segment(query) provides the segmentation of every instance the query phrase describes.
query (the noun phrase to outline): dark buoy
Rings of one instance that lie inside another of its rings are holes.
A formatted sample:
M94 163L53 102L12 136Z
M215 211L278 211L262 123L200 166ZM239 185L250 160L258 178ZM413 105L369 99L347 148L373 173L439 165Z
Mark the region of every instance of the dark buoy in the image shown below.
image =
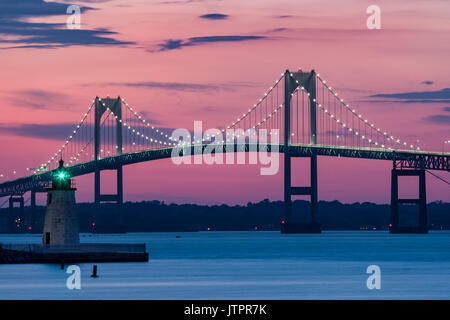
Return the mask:
M65 268L64 264L64 260L61 260L61 262L60 269L63 270L64 270L64 266Z
M93 265L93 272L91 276L91 277L96 278L98 277L97 272L97 265Z
M176 238L181 238L181 236L180 235L176 235Z

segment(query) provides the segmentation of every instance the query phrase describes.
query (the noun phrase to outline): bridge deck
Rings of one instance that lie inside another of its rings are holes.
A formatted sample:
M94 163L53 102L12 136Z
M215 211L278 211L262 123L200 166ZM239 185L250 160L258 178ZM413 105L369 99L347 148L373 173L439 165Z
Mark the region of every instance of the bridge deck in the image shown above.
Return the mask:
M321 156L341 157L395 161L396 167L401 168L436 170L450 171L450 153L444 153L420 151L402 150L391 150L371 148L360 148L340 146L312 145L294 144L289 147L289 151L292 156L302 157L306 157L314 155ZM103 170L114 169L121 166L154 160L170 158L174 149L178 150L180 155L182 148L185 155L194 154L196 148L202 148L203 151L209 144L202 145L170 148L150 149L137 152L128 153L82 163L66 167L72 177L79 176L95 172L97 170ZM49 171L20 178L13 180L0 183L0 197L12 195L20 195L30 190L41 191L45 191L46 184L51 178L51 171ZM282 144L272 144L262 145L243 143L241 144L225 144L218 147L217 152L258 152L263 151L285 153L287 148Z

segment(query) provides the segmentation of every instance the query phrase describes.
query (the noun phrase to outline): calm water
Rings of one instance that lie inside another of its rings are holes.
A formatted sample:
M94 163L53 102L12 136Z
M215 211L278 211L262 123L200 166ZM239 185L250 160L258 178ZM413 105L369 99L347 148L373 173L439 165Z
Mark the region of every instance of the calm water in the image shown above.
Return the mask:
M117 235L81 235L81 242L114 243L147 243L151 261L147 263L98 263L99 278L91 279L92 264L81 264L81 290L67 290L66 285L67 274L57 265L0 265L0 299L381 299L450 299L450 232L432 232L427 235L391 235L385 232L325 232L320 235L281 235L277 232L211 232L189 233L148 233ZM373 263L381 268L381 290L368 290L366 284L366 267ZM40 242L41 235L0 235L0 243L17 243Z

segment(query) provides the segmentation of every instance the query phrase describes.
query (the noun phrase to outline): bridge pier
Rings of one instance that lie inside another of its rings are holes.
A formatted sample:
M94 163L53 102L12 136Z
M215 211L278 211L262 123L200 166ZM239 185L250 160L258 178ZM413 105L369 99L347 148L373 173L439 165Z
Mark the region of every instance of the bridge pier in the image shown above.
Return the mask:
M21 230L23 224L24 214L24 200L23 195L19 195L21 196L10 196L9 201L9 232L11 233L15 233ZM14 215L14 203L19 203L19 212L20 217L22 220L18 227L15 221L17 217L17 216Z
M394 167L391 173L391 202L390 229L390 233L428 233L427 211L426 196L426 191L425 170L421 169L420 170L412 169L396 169L394 160ZM399 199L398 194L398 180L399 176L415 176L419 177L419 199ZM419 219L417 226L401 226L399 220L399 204L417 204L419 207Z
M116 220L114 224L115 232L125 232L124 222L122 213L123 197L123 169L121 165L120 167L116 169L116 183L117 185L116 194L101 194L100 190L101 190L101 170L96 170L94 174L95 176L95 204L96 212L99 212L102 203L112 203L116 204L117 213L116 214ZM97 221L95 221L95 222L97 226Z
M31 190L30 199L30 211L31 209L30 218L30 225L29 225L31 228L30 232L34 232L33 231L35 228L36 209L36 192L35 190Z
M285 218L282 222L281 227L281 233L321 233L321 226L316 219L318 208L317 174L317 156L310 156L310 187L295 187L291 186L291 155L285 154L286 159L285 162L285 172L284 179L285 183L284 190L285 212ZM310 223L295 223L292 215L292 196L296 195L305 195L310 196L311 208L311 219Z
M36 220L38 216L36 200L36 194L39 193L47 193L46 187L40 186L41 187L37 187L30 190L30 214L28 218L27 223L28 227L32 228L27 230L31 233L41 233L42 231L43 230L38 230L39 223L40 222Z
M316 220L318 209L318 194L317 171L317 155L310 155L310 187L293 187L291 183L291 159L293 157L290 151L291 147L291 96L299 84L304 86L309 94L310 110L310 144L316 144L317 135L316 132L316 75L314 69L310 72L299 72L291 73L287 69L285 73L284 122L284 144L285 148L284 159L284 190L285 218L281 224L281 233L321 233L321 226ZM292 196L296 195L306 195L310 196L311 206L311 219L310 223L295 223L292 216Z

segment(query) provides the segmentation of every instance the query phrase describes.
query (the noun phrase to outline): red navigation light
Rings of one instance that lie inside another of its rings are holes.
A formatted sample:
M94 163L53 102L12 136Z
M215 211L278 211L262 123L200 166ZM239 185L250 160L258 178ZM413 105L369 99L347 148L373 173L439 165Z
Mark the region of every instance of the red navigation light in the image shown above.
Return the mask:
M286 222L283 220L280 222L283 224Z
M392 226L392 224L389 224L390 229Z
M28 230L32 230L32 227L30 226L29 225Z
M92 227L95 227L96 224L94 223L96 222L92 222Z

